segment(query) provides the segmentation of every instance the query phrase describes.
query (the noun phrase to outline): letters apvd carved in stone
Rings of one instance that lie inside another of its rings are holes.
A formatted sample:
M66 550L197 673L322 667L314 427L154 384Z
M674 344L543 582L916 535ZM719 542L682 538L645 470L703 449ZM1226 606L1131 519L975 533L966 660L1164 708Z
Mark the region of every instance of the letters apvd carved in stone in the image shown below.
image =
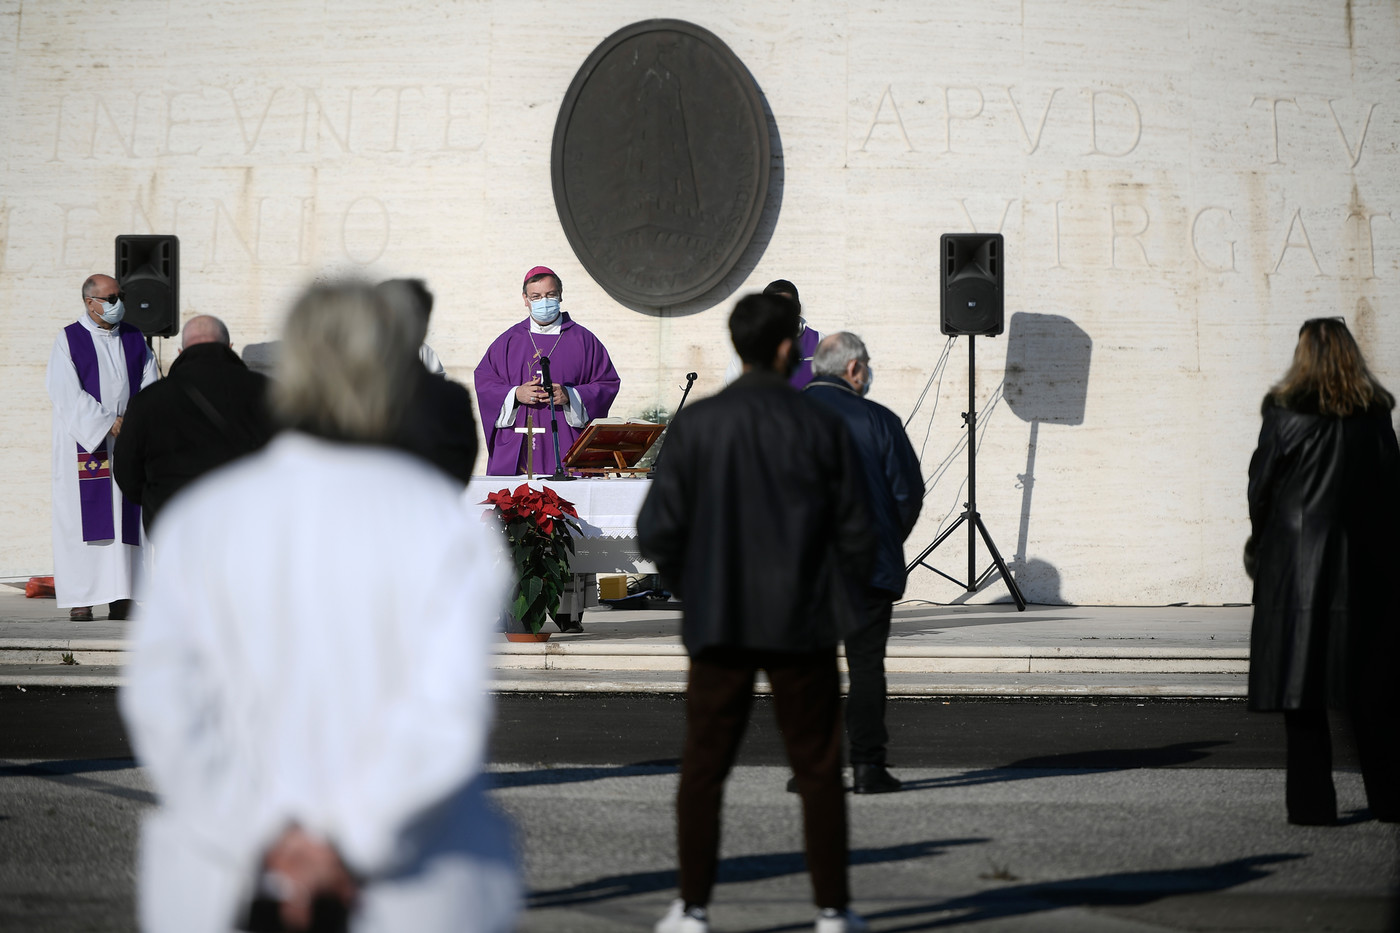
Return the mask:
M660 308L697 298L717 286L742 255L759 221L768 188L771 144L760 91L745 67L720 39L703 28L679 20L651 20L630 25L609 37L589 56L568 90L557 120L553 143L552 176L556 207L571 245L584 267L612 295L638 306Z

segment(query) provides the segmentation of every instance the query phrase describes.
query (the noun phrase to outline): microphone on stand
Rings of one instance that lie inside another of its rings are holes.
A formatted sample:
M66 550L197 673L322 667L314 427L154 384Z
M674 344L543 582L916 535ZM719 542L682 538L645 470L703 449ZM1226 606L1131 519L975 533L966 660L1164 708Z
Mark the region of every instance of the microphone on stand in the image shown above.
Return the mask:
M676 418L683 407L694 383L698 376L697 372L691 372L686 375L686 383L681 400L672 416L668 425L669 431L669 423L673 423ZM658 452L656 457L653 461L648 477L654 476L664 451L664 446Z
M549 408L551 415L551 431L556 468L554 472L548 479L552 482L572 480L576 477L568 475L564 472L559 440L559 430L557 416L557 405L554 399L553 386L550 374L550 365L549 358L543 356L539 359L543 385L547 392Z

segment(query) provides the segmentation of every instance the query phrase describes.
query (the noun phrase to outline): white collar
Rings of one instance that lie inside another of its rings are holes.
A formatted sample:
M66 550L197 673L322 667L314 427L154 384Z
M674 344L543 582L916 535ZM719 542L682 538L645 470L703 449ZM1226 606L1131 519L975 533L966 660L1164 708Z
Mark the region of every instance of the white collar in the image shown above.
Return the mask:
M551 325L540 325L533 317L529 317L530 332L534 334L545 335L556 335L560 333L564 319L564 314L562 310L559 316Z
M78 319L94 336L108 338L113 338L119 336L119 327L116 325L109 329L102 327L92 320L91 316L85 313Z

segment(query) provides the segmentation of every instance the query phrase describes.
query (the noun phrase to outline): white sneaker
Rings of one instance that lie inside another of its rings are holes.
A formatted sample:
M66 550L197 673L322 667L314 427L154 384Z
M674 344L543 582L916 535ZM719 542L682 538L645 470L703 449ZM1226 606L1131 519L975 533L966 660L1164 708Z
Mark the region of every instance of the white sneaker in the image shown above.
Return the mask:
M710 928L704 908L694 908L687 914L682 898L673 900L665 916L658 921L654 928L655 933L709 933Z
M815 933L868 933L870 928L864 919L852 910L838 911L827 907L819 913L815 923Z

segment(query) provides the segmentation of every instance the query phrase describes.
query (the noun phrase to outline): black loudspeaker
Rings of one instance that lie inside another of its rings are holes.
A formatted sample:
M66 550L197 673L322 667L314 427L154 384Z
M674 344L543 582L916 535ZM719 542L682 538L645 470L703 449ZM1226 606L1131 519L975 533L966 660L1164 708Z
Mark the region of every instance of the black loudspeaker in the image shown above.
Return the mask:
M941 273L941 332L946 335L996 336L1004 332L1003 278L1004 274L1004 242L1002 234L943 234L940 241Z
M179 241L175 235L118 235L115 240L115 276L125 296L125 321L137 327L148 337L156 336L169 337L179 333L178 271L179 263Z

